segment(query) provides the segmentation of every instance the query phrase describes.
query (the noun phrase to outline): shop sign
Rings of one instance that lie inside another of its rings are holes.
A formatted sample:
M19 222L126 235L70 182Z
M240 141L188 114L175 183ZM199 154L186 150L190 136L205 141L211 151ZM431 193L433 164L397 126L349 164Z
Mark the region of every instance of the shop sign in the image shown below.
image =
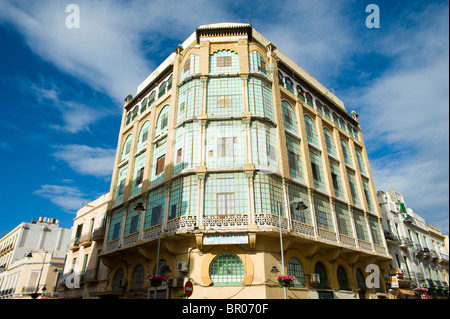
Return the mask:
M237 233L233 234L204 234L203 239L203 244L206 245L212 245L233 244L248 244L248 235L244 233L238 234L240 233Z

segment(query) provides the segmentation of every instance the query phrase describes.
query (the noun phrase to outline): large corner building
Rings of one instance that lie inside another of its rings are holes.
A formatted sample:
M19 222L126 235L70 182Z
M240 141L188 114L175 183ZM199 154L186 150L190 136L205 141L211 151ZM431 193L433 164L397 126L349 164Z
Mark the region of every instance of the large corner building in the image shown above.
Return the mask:
M105 295L132 298L144 292L148 298L174 298L188 279L194 284L192 298L283 298L283 289L274 278L283 273L295 276L295 281L287 290L287 298L374 298L386 296L385 280L382 276L380 288L368 288L365 281L367 264L376 264L382 269L389 267L390 259L382 231L380 210L357 114L348 111L339 99L248 24L234 23L219 23L201 26L181 45L139 86L135 95L129 95L125 101L111 185L111 198L108 203L106 229L101 258L110 270ZM143 277L154 273L163 274L169 278L167 285L158 286L156 294ZM298 209L300 200L306 205L307 209ZM280 227L282 235L282 250L280 243Z

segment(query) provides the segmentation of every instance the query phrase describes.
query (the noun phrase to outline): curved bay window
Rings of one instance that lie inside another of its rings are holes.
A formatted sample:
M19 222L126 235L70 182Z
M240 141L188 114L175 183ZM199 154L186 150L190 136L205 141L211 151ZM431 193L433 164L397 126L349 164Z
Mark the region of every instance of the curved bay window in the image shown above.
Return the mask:
M229 286L242 285L242 281L245 274L245 268L243 263L241 259L236 255L229 253L224 253L214 258L210 265L209 270L209 274L214 286Z

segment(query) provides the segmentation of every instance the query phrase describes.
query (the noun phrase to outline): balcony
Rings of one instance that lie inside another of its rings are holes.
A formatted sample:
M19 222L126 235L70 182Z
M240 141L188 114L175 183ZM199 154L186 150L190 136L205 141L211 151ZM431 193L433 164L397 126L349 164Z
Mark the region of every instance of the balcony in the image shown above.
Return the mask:
M75 237L77 238L74 238L71 242L69 246L69 250L75 251L79 250L80 246L80 237Z
M200 216L200 221L197 215L184 215L169 220L163 225L157 224L138 231L120 236L106 242L103 248L103 254L109 254L126 249L133 249L139 245L145 244L158 239L161 230L162 238L175 235L186 236L197 234L198 244L202 243L203 234L207 234L225 231L226 232L267 234L270 233L279 233L280 219L278 215L270 213L256 213L254 217L244 214ZM316 243L322 245L330 245L330 248L342 248L344 253L359 252L370 255L376 255L386 257L389 255L387 247L369 242L336 232L334 229L327 229L319 227L303 222L293 220L289 223L287 218L281 217L281 229L285 236L304 242Z
M98 242L103 240L105 235L105 229L104 227L100 227L100 228L95 229L92 234L92 241L96 241Z
M92 243L92 234L90 233L86 234L85 234L80 237L79 242L80 246L85 247L89 247Z
M393 233L389 231L385 231L384 234L386 241L394 244L398 245L400 241L398 237Z

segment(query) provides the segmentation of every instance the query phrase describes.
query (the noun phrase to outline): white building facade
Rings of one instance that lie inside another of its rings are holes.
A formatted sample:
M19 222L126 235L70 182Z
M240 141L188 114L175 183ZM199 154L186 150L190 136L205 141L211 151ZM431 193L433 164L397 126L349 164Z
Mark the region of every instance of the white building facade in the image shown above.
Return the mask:
M391 267L386 275L391 285L390 291L394 298L406 299L419 298L439 298L448 295L448 257L436 242L437 236L430 232L430 226L426 225L425 220L411 209L406 207L403 195L392 190L388 192L378 191L377 195L383 217L382 222L384 233L390 254L393 258L391 262ZM418 288L427 289L427 294L418 293ZM447 263L447 274L446 274L441 265ZM443 237L441 233L443 250L444 248ZM440 234L439 230L434 231Z
M61 275L66 253L69 245L71 230L59 226L59 220L52 218L41 217L30 222L23 222L10 232L0 239L0 298L30 298L30 294L38 292L41 297L56 297L55 290L59 276Z

